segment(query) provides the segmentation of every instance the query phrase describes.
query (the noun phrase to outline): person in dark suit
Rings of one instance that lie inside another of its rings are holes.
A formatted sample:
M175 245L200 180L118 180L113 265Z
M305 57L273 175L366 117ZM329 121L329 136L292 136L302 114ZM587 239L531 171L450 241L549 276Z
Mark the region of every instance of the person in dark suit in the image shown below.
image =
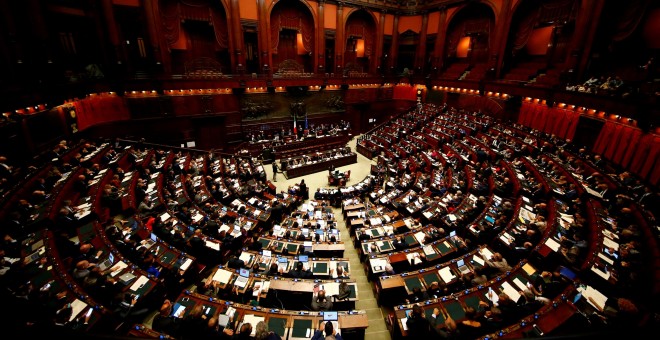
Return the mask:
M424 317L422 307L416 304L413 307L412 311L405 322L408 329L408 336L412 338L424 338L432 334L431 331L431 322Z

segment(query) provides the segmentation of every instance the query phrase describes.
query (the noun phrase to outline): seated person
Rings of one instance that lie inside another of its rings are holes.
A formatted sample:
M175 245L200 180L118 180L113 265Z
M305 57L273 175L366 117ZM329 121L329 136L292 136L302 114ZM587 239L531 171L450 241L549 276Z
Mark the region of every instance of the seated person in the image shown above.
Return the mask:
M298 261L296 264L296 268L292 270L288 273L291 277L296 278L311 278L313 275L310 269L306 269L305 271L304 267L303 262Z
M311 309L314 311L326 311L331 310L333 305L332 302L327 299L325 293L326 295L325 290L320 290L319 292L314 294L312 300L311 305Z

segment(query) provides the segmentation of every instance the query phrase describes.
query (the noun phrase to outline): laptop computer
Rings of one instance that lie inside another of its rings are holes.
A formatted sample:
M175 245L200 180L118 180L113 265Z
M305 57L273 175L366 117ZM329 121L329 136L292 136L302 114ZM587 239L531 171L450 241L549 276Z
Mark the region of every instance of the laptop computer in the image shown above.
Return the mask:
M119 278L120 282L124 283L122 284L127 284L131 282L136 277L133 273L129 272L122 274Z
M495 220L492 216L488 215L486 215L485 218L486 221L492 224L494 224Z
M306 238L309 234L309 229L307 228L302 228L302 233Z
M111 267L114 262L114 257L113 253L110 253L107 259L99 265L99 268L103 271Z
M244 288L247 283L249 278L249 270L241 268L240 270L239 268L239 275L237 279L235 280L234 285L242 288L243 286Z
M454 230L455 231L451 231L449 235L451 237L455 237L456 235L456 231Z
M145 245L147 248L151 248L152 246L158 242L158 238L157 237L154 233L151 233L150 236L150 238L145 240Z
M334 311L324 311L323 314L323 320L326 321L337 321L338 319L338 312Z
M299 257L299 261L304 263L308 262L308 255L300 255Z
M288 266L288 259L283 257L278 259L278 269L280 269L284 271L286 271Z
M581 293L577 293L573 299L572 303L575 305L582 297L582 293L580 292Z
M469 267L465 264L465 260L463 259L459 259L461 260L458 260L456 264L457 264L458 270L461 274L465 274L471 271Z
M570 269L566 267L562 266L560 266L559 271L560 275L565 277L571 280L575 280L575 279L577 276L577 274Z
M269 257L269 259L272 255L271 250L262 250L262 256L265 257Z

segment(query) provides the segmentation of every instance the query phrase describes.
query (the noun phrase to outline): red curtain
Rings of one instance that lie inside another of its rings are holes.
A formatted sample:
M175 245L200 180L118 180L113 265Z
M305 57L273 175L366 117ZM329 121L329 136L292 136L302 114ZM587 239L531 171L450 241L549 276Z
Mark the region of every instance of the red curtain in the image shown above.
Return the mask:
M547 133L553 134L561 138L568 139L573 139L580 114L572 110L554 108L550 108L543 104L537 104L526 102L522 104L518 118L518 123Z
M644 179L649 181L653 184L657 184L660 179L660 170L658 170L658 159L660 155L660 136L649 134L644 134L637 128L608 121L603 127L597 139L593 149L594 152L602 155L607 159L629 170L633 173Z
M76 101L74 105L76 109L77 122L79 130L83 130L90 126L101 123L122 120L130 119L130 115L127 107L122 97L114 95L97 95L82 100Z
M636 147L630 147L625 150L623 158L621 163L620 163L623 167L628 168L635 154ZM630 139L628 145L633 146L638 144L642 136L641 130L636 129L632 131Z
M416 100L416 92L417 88L413 86L394 86L393 93L393 99L413 100L412 101Z

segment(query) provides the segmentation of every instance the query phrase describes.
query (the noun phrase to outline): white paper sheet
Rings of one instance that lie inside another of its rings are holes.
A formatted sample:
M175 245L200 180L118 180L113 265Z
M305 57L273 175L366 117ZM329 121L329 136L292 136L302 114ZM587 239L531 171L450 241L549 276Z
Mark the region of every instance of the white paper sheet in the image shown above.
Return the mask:
M141 286L147 282L148 282L149 279L145 276L143 276L141 275L133 284L130 288L131 291L136 291L141 288Z
M218 269L214 275L212 280L215 281L222 283L228 283L232 275L232 273L223 269Z

